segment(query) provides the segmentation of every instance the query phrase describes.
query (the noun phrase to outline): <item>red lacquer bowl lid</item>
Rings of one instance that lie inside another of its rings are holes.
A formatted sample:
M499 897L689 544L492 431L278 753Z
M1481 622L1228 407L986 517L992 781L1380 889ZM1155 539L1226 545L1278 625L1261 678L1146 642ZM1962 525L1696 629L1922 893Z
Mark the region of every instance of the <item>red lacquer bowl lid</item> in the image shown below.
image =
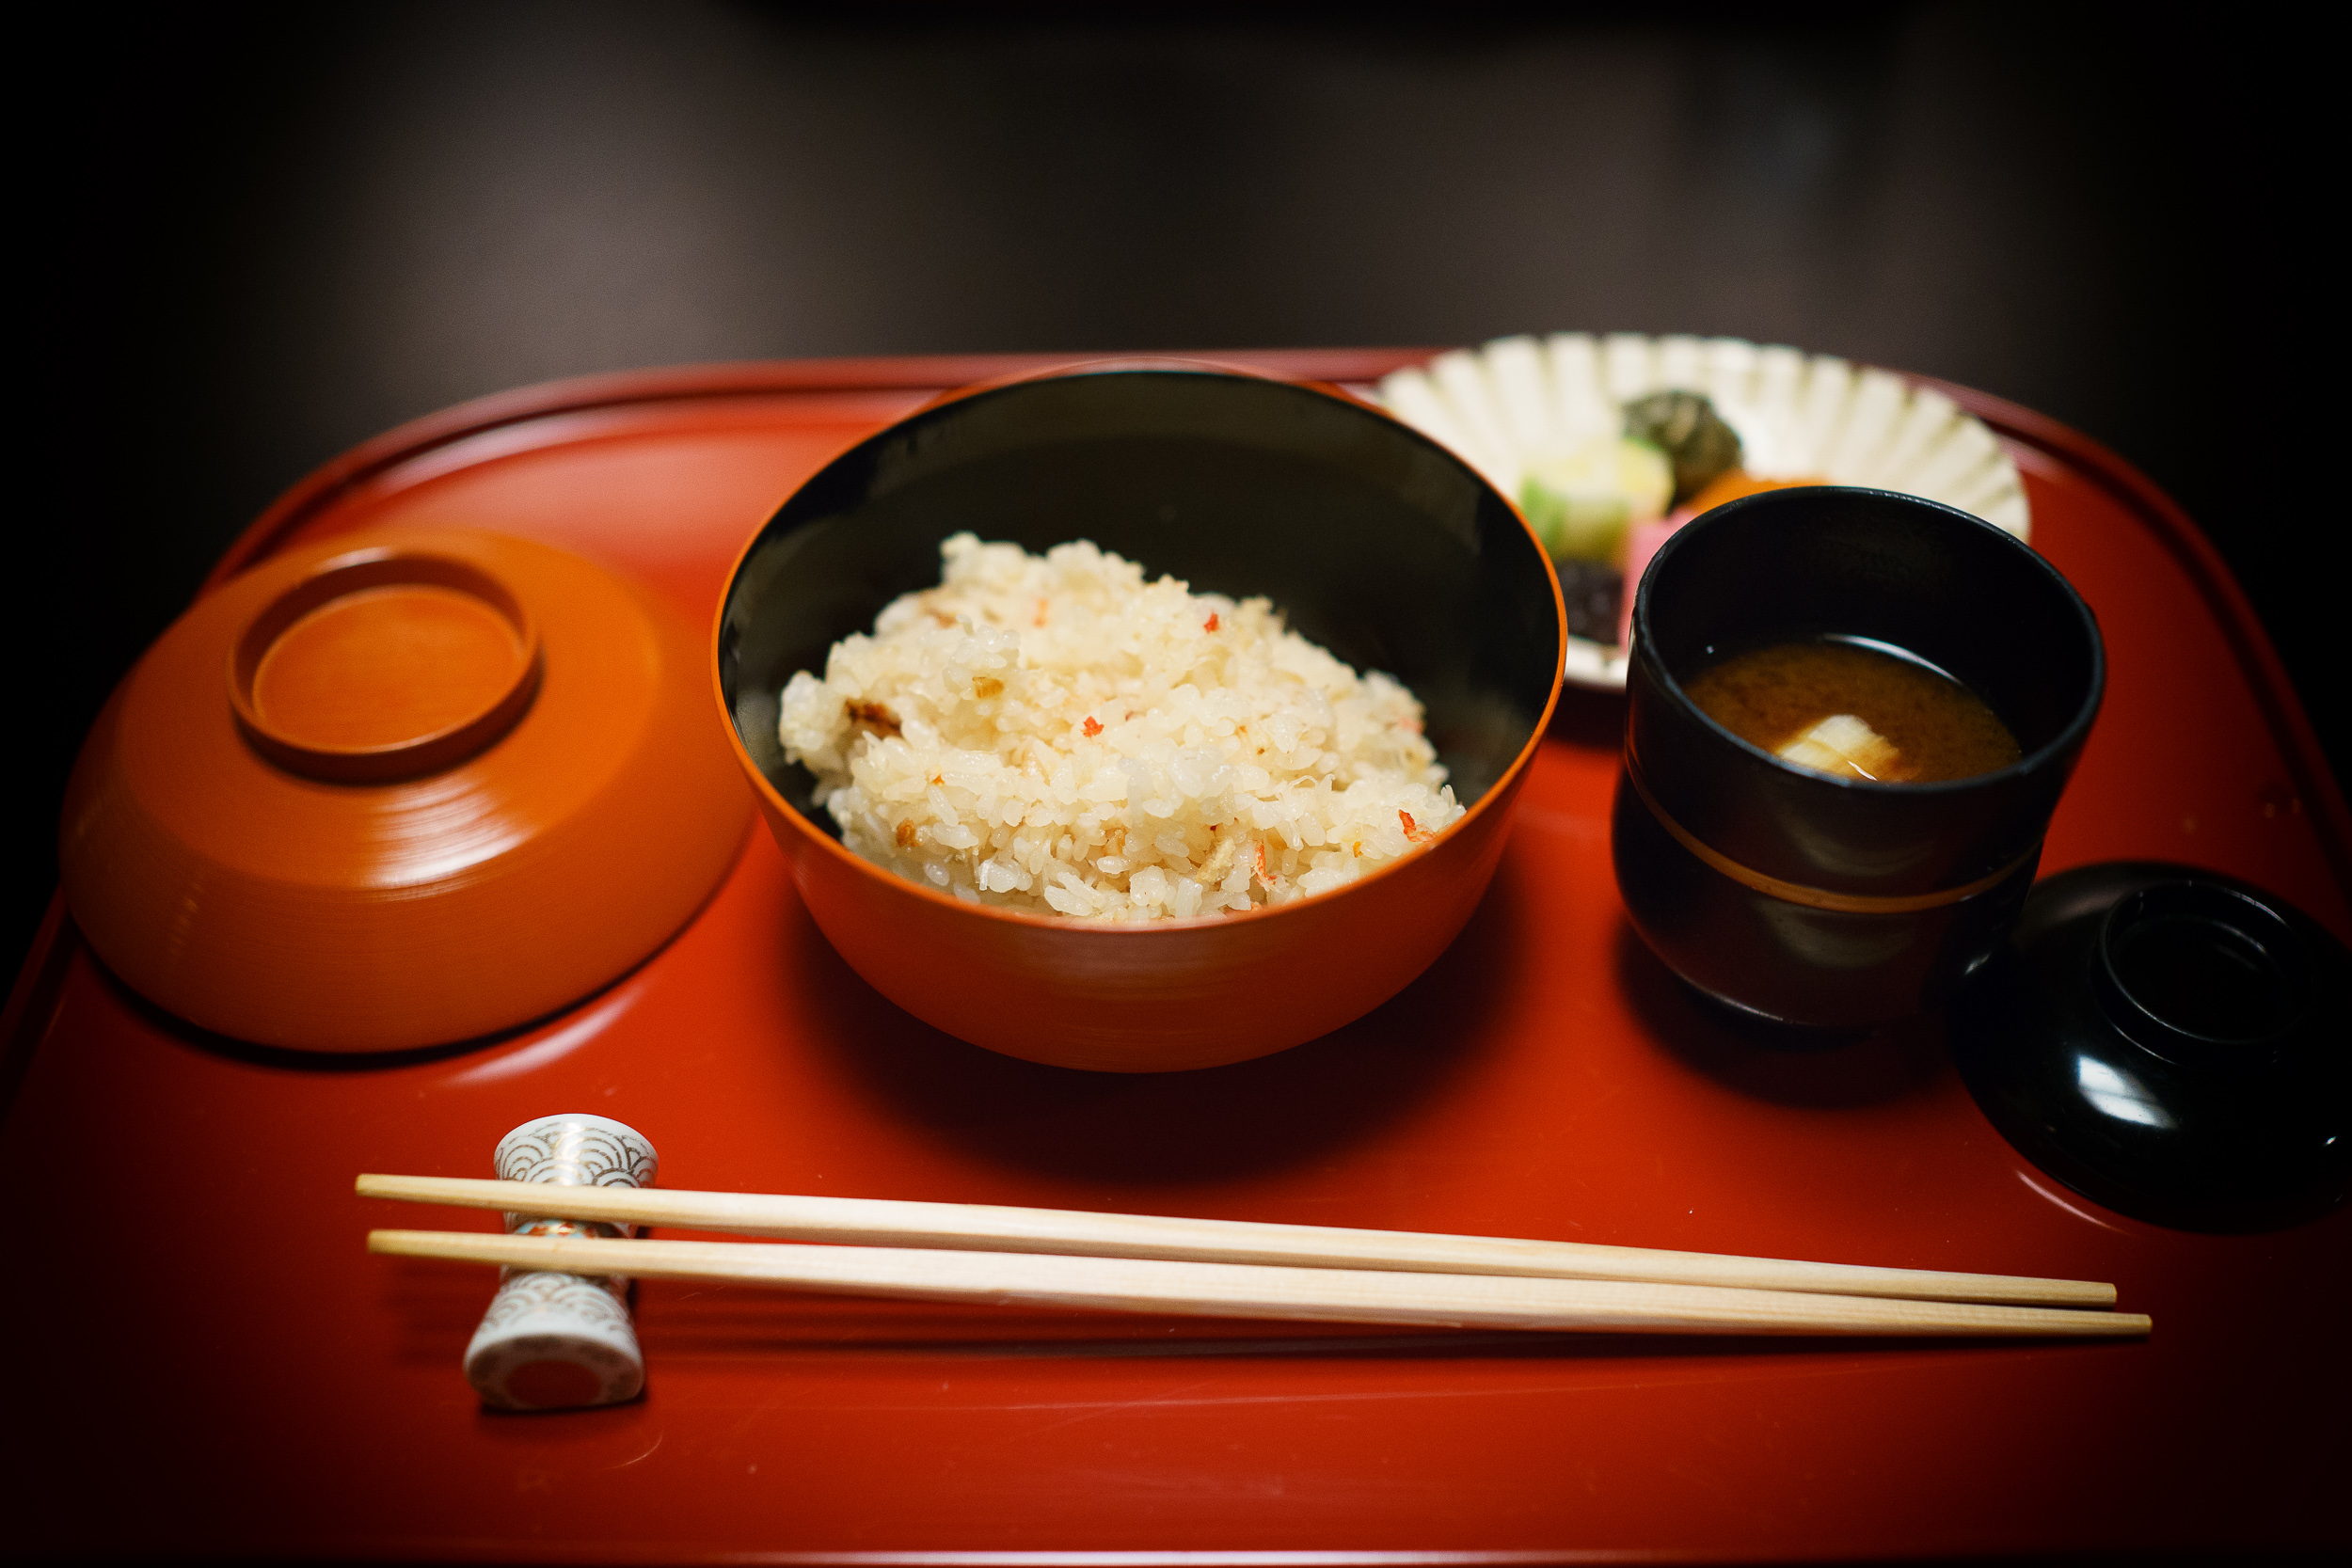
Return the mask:
M265 1045L334 1053L390 1050L473 1038L544 1016L620 975L676 931L718 882L741 842L749 804L723 740L710 732L701 707L699 639L651 595L577 556L534 543L461 529L401 529L345 535L274 557L205 596L167 630L118 689L86 743L69 790L61 835L62 881L76 922L115 974L155 1004L204 1028Z

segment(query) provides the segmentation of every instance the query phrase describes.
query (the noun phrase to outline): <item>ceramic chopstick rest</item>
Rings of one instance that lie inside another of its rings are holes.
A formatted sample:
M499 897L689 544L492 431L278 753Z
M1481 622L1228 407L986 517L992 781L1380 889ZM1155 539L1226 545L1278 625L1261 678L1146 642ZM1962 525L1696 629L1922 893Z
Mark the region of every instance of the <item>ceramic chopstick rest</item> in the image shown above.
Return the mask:
M501 1272L500 1288L464 1355L465 1375L489 1407L515 1410L545 1410L616 1403L634 1398L644 1386L644 1363L631 1319L626 1278L509 1269ZM623 1123L583 1113L537 1117L509 1132L495 1148L494 1165L499 1179L563 1186L650 1187L658 1171L658 1152L644 1137ZM636 1227L511 1212L504 1216L508 1232L524 1235L627 1238Z

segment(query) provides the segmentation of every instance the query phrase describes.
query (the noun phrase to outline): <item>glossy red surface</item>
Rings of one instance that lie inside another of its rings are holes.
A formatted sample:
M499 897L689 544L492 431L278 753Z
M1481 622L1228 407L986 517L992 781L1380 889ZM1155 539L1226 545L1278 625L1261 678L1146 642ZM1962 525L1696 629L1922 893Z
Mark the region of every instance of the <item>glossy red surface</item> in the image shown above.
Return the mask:
M450 732L467 730L510 704L530 678L539 654L527 625L518 626L483 595L428 582L394 582L345 591L300 613L246 659L246 649L265 639L248 632L231 672L231 697L248 732L262 731L299 752L366 752L414 748Z
M61 815L61 882L80 935L137 994L197 1026L271 1046L353 1053L443 1045L547 1018L635 967L691 919L739 855L750 804L700 701L705 656L687 618L631 581L568 552L482 530L393 527L297 541L199 598L124 679L83 746ZM313 616L357 604L371 631L367 661L396 656L430 693L437 685L405 624L367 613L388 600L339 591L356 573L383 588L411 589L421 573L462 585L485 618L501 597L488 671L458 669L460 707L442 726L356 748L317 733L328 714L296 712L291 728L246 698L271 657L318 657L300 634Z
M1621 703L1572 692L1529 779L1492 888L1459 941L1393 1002L1331 1036L1278 1056L1200 1073L1115 1078L1038 1067L961 1045L897 1010L853 976L802 911L775 845L755 834L716 899L667 947L611 989L541 1027L450 1054L318 1064L198 1036L132 1001L62 926L34 954L5 1025L19 1085L0 1147L25 1196L5 1304L19 1368L5 1465L14 1546L553 1560L715 1560L729 1554L1184 1550L1745 1559L2352 1544L2340 1499L2352 1361L2340 1323L2352 1275L2352 1212L2269 1236L2199 1237L2121 1219L2053 1185L1990 1131L1926 1027L1814 1055L1757 1052L1693 1014L1626 927L1610 878L1606 825ZM667 1185L1051 1205L1466 1231L2108 1279L2157 1325L2147 1343L2047 1346L1418 1335L890 1305L665 1285L638 1293L651 1391L636 1405L577 1416L501 1418L478 1410L455 1364L492 1286L485 1272L365 1257L369 1226L492 1220L358 1201L356 1170L485 1175L491 1142L525 1117L569 1108L620 1117L654 1138ZM2107 705L2053 827L2046 869L2125 856L2186 859L2262 882L2352 937L2344 811L2264 644L2207 549L2137 479L2078 437L1971 393L2026 469L2039 545L2093 604L2114 664ZM734 550L798 479L856 437L981 366L739 369L664 377L522 394L390 437L289 498L246 549L393 520L469 520L557 542L636 575L706 618ZM1358 355L1288 366L1349 380L1396 361Z

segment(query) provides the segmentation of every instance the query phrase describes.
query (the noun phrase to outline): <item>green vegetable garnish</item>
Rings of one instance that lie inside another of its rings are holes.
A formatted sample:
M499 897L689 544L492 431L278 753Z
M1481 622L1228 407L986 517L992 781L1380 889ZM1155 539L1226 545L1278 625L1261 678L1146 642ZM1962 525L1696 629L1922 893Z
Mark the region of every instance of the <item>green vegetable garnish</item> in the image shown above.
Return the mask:
M1601 437L1563 455L1534 461L1522 478L1519 505L1549 554L1558 561L1613 562L1620 556L1630 525L1661 516L1672 493L1673 475L1664 452L1644 441Z

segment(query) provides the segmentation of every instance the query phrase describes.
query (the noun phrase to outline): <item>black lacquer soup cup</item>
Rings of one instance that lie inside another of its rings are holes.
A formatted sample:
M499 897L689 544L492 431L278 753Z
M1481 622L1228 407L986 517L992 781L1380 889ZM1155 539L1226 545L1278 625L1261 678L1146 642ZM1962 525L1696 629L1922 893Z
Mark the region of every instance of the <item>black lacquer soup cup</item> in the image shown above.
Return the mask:
M1613 857L1627 911L1648 946L1690 985L1740 1015L1803 1029L1865 1029L1936 1008L2006 939L2035 876L2042 839L2102 700L2105 657L2093 615L2060 574L2030 547L1988 523L1939 503L1883 491L1822 486L1769 492L1726 504L1686 526L1658 553L1640 584L1634 611L1626 744L1613 821ZM1710 664L1747 650L1820 636L1865 639L1897 647L1946 673L1987 702L2022 746L2017 764L1975 777L1923 784L1841 779L1798 767L1736 736L1695 707L1684 685Z

